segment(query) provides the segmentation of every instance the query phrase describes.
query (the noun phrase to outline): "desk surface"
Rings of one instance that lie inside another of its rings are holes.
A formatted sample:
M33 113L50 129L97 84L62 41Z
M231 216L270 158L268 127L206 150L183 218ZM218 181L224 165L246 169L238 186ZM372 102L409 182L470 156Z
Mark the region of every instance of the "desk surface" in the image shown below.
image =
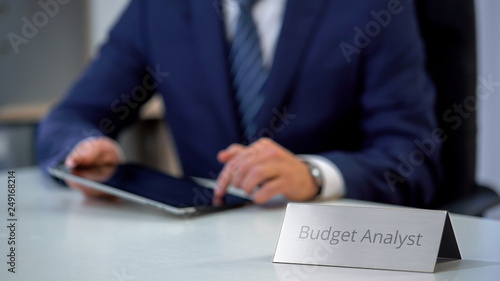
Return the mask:
M500 274L500 222L457 215L452 215L452 220L464 260L439 263L435 274L331 267L273 264L272 260L284 213L284 206L264 207L252 206L191 218L176 217L148 207L128 202L107 202L86 199L78 192L62 188L33 168L17 170L17 231L16 235L17 255L16 274L8 273L5 261L7 253L7 210L6 171L0 171L0 280L101 280L105 281L154 280L407 280L496 280ZM333 204L366 204L358 201L339 200Z

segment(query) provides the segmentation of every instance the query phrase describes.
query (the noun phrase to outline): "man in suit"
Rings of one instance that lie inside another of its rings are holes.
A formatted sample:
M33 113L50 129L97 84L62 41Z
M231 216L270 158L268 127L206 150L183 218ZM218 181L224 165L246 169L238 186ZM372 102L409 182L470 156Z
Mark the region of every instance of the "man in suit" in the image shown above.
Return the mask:
M253 195L255 203L263 203L280 194L291 200L305 201L318 197L346 197L424 207L432 200L439 178L439 138L435 136L434 91L425 71L425 58L411 0L314 0L265 0L251 1L221 0L133 0L111 32L107 43L66 97L41 123L37 143L40 163L43 169L62 161L71 167L124 161L119 146L114 140L122 129L137 119L138 108L155 92L161 93L184 173L191 176L217 178L216 197L221 197L230 183ZM82 190L89 195L100 195L89 190Z

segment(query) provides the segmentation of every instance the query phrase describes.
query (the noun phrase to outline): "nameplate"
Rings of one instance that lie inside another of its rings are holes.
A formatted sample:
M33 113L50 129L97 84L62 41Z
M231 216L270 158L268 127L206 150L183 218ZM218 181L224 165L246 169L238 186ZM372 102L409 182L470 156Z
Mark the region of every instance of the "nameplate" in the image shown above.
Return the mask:
M460 253L448 212L416 209L394 208L356 207L291 203L287 207L273 262L280 263L350 267L425 272L433 272L438 258L461 259Z

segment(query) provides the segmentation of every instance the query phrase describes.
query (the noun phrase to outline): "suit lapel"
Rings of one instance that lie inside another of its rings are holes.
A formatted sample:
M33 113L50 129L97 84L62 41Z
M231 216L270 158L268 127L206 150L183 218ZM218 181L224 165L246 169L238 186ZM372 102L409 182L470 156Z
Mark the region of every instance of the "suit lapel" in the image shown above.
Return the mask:
M207 88L207 94L211 94L215 100L214 114L220 115L218 119L225 124L226 132L217 132L225 135L228 141L240 141L241 133L234 95L232 88L228 65L226 36L224 28L221 1L199 0L191 0L190 4L191 18L200 61L199 67L206 78ZM306 1L302 0L288 0L284 16L282 28L278 41L273 66L263 90L266 96L266 100L255 120L259 128L268 128L270 120L277 110L282 112L284 103L296 76L308 42L320 17L322 8L327 0ZM258 134L250 139L262 136Z
M229 142L238 142L240 138L240 129L238 123L238 117L229 75L226 38L223 21L222 8L218 1L204 0L205 1L193 0L190 3L191 19L200 62L199 68L203 76L206 87L203 94L211 95L214 100L213 114L217 114L217 122L221 122L222 127L225 128L224 132L217 132L215 133L225 137L224 141Z
M293 81L297 76L300 64L310 40L315 30L315 25L320 19L321 11L327 1L323 0L306 1L304 0L288 0L287 6L285 12L282 28L277 45L273 65L269 76L263 90L266 97L265 102L256 118L257 123L259 128L269 128L269 121L277 110L282 113L287 94L291 91L290 87L294 85ZM259 133L256 137L261 137Z

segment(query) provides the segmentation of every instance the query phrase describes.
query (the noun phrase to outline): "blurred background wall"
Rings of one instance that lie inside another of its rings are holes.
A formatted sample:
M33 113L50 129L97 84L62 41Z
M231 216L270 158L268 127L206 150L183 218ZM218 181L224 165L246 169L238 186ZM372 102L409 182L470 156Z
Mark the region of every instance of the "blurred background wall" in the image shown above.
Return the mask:
M0 123L0 168L34 165L35 161L32 147L33 129L39 114L45 110L47 106L61 96L83 68L87 60L96 53L100 44L105 40L109 29L123 10L129 0L60 0L59 10L54 16L48 15L48 22L44 25L44 17L37 13L46 11L34 0L0 0L0 119L8 113L18 119ZM500 71L500 0L476 0L477 26L478 30L479 72L480 78L490 82L490 95L478 103L479 138L478 143L478 181L492 185L500 192L500 172L498 167L500 160ZM22 36L23 17L40 26L32 38L25 38L29 43L19 43L18 54L13 48L7 36L12 31Z
M59 1L63 4L54 1L54 5L42 6L33 0L0 0L0 158L0 167L16 167L33 164L35 159L33 147L34 127L39 118L53 102L59 98L82 70L89 54L88 17L87 1Z
M90 42L91 54L95 54L99 47L106 38L110 27L113 25L126 6L130 0L89 0L90 34Z
M500 12L500 1L496 0L476 0L476 11L478 27L478 50L479 76L484 79L493 81L489 97L479 103L478 112L479 135L478 142L478 173L477 177L480 182L490 184L496 187L500 192L500 17L498 16Z

